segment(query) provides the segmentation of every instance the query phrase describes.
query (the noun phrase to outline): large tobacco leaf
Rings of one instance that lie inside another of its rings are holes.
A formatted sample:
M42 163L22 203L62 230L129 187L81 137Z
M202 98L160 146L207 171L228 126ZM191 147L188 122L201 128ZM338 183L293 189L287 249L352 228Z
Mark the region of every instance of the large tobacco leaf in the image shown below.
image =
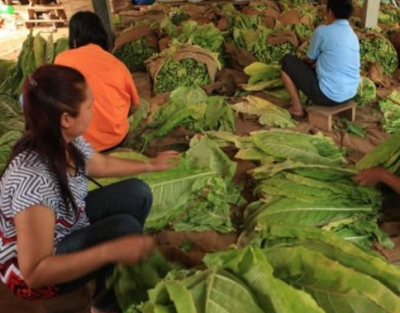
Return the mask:
M240 245L246 245L250 243L262 248L266 248L276 246L283 246L294 247L301 246L313 251L321 253L325 256L359 272L371 276L385 285L398 295L400 295L400 287L398 283L400 279L400 269L389 263L378 255L367 252L351 242L343 239L334 233L310 227L287 226L281 225L272 225L253 233L254 237L249 238L245 241L240 242Z
M374 214L376 210L370 205L333 205L329 203L309 203L297 200L286 198L281 198L277 197L272 199L266 203L260 202L256 210L251 210L257 205L253 204L246 210L246 228L262 227L269 225L292 225L305 226L322 227L334 221L338 221L359 214Z
M393 173L397 173L400 167L400 132L396 132L380 145L372 151L364 156L356 165L356 170L362 170L378 166L381 166L387 169Z
M313 136L300 133L280 130L271 130L269 131L252 132L250 137L242 137L237 140L239 149L244 150L237 153L236 158L245 159L254 159L254 153L263 156L261 160L271 156L281 161L287 160L298 161L306 164L329 165L342 164L346 162L342 150L336 147L330 139L319 134Z
M273 269L267 260L264 254L259 248L248 246L242 249L219 252L207 255L203 260L206 265L211 268L222 268L232 273L246 283L256 298L261 307L267 312L276 313L304 312L313 313L322 313L324 312L308 294L294 288L273 276Z
M400 311L400 298L387 287L383 284L374 278L354 270L326 257L322 253L310 250L304 247L281 247L277 246L266 250L266 255L268 260L274 268L274 275L295 287L311 294L316 301L326 312L355 313L361 312L378 313L391 313Z
M213 230L223 232L229 232L233 230L230 219L230 205L242 205L244 201L240 194L240 189L232 185L231 179L236 171L236 163L232 162L220 149L217 144L206 137L201 138L194 138L191 142L191 148L185 153L181 155L180 165L167 171L147 173L125 177L104 178L97 181L103 185L108 185L132 177L139 178L148 184L153 194L153 205L145 225L146 230L158 230L171 224L178 230ZM113 155L124 158L141 161L149 160L144 156L134 152L126 152ZM96 189L95 185L91 182L90 190Z
M288 111L279 107L268 101L254 96L248 96L246 99L247 102L236 103L233 107L237 112L244 113L251 115L255 115L259 116L259 124L267 126L273 126L285 128L286 127L294 127L295 125Z
M257 303L255 298L247 286L241 281L231 274L221 269L209 269L204 271L191 273L182 279L177 279L167 278L153 289L149 291L149 300L145 305L144 312L148 313L165 312L190 313L220 313L224 312L235 313L249 312L256 313L266 313Z

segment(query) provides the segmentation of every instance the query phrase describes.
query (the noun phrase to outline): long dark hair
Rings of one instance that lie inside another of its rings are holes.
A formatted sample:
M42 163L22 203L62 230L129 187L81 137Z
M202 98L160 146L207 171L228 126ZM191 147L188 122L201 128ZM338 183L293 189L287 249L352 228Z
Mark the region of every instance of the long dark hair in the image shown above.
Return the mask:
M67 113L73 117L78 117L81 104L87 99L86 91L87 85L84 76L78 71L69 67L58 65L46 65L39 68L31 75L26 80L23 89L23 109L25 120L25 132L13 148L10 158L5 169L7 169L9 163L21 152L27 150L29 154L32 150L42 156L50 166L58 180L63 200L67 208L71 205L74 211L78 210L68 183L67 172L68 165L67 154L77 171L85 171L85 164L83 155L74 145L66 143L62 134L60 122L63 113Z
M69 25L69 49L79 48L88 44L94 44L98 45L106 51L110 50L109 49L109 42L106 30L105 29L100 18L94 13L89 11L81 11L74 14L70 20Z

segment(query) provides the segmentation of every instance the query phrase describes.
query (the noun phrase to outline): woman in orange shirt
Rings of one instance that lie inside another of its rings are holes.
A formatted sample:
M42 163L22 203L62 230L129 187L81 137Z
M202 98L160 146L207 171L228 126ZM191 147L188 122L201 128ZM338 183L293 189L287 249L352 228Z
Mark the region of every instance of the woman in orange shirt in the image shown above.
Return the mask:
M91 144L96 151L104 151L121 145L128 134L129 128L128 116L132 105L138 105L139 101L138 93L130 72L126 66L109 52L109 44L106 31L99 17L93 12L86 11L76 13L71 19L69 25L69 49L56 57L55 64L68 66L79 70L85 77L92 91L94 99L92 121L84 135L85 139Z

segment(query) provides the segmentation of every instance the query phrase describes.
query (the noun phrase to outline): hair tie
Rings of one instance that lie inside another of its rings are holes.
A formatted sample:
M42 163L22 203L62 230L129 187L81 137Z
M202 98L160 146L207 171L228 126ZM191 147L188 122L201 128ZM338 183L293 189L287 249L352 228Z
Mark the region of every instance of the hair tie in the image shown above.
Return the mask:
M36 81L32 76L33 75L30 75L28 76L29 82L33 87L38 87L38 83Z

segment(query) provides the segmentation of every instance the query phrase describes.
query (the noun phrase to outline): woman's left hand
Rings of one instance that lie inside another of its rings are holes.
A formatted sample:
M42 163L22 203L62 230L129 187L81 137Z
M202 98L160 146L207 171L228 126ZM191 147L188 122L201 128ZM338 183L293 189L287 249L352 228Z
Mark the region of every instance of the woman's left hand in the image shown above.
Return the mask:
M180 157L178 152L176 151L171 150L169 151L161 152L153 159L149 163L150 166L152 171L163 171L174 167L178 165L179 163L179 159Z

